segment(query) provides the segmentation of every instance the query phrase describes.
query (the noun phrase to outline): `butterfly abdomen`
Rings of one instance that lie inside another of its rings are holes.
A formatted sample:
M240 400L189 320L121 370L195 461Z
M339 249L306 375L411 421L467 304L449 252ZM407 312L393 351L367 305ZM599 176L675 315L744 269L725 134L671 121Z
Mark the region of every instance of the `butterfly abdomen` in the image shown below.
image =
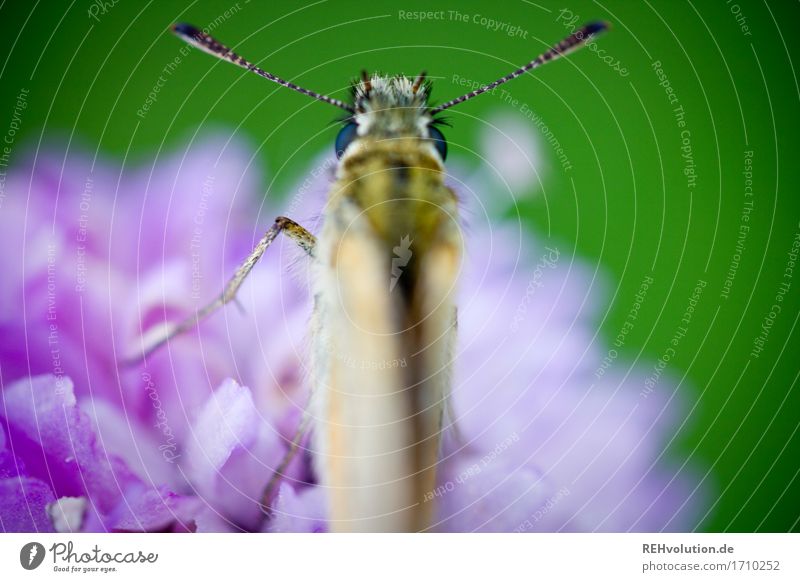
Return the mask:
M321 331L319 356L326 359L316 392L320 395L318 417L325 420L317 431L318 467L331 501L331 528L337 531L418 531L430 527L433 507L425 495L434 489L444 402L448 392L450 359L454 333L455 311L452 299L460 257L461 242L455 213L456 205L452 192L444 186L441 165L419 152L419 148L372 148L371 153L345 163L331 197L331 206L320 242L320 288L324 296L320 304Z

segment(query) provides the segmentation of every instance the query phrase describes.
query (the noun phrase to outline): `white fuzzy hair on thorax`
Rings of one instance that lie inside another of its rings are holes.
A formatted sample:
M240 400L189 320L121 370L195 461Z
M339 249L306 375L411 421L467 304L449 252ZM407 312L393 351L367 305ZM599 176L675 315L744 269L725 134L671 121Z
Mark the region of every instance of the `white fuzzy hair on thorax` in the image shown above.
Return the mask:
M373 75L370 79L358 81L354 86L355 113L352 118L358 125L359 136L392 137L429 137L427 128L431 121L428 105L429 85L422 83L414 91L414 80L403 76L387 76Z

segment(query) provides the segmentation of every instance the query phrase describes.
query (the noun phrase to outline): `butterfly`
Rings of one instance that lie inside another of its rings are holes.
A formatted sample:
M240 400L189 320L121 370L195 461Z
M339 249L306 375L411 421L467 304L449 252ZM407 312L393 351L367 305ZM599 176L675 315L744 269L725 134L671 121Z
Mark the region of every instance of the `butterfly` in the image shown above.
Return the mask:
M331 531L388 532L424 531L432 528L434 506L425 498L435 489L441 439L451 389L451 365L457 329L455 294L464 246L455 193L445 185L446 140L441 130L441 113L580 47L608 28L605 22L591 22L528 63L493 82L434 107L429 101L431 86L424 72L413 78L364 74L352 85L353 102L345 102L295 85L254 65L195 26L177 23L174 33L193 46L290 89L344 110L346 114L334 144L338 162L318 237L289 217L278 216L217 298L186 320L151 329L142 339L142 358L235 299L239 288L278 235L286 236L305 252L311 264L314 309L309 328L312 339L309 404L287 454L265 484L261 505L269 517L277 486L310 426L313 440L314 462L320 485L327 491Z

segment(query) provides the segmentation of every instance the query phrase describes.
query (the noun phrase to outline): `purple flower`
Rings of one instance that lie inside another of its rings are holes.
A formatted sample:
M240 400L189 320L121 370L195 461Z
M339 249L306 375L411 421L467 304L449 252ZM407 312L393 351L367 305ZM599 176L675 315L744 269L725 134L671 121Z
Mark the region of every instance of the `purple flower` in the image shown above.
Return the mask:
M8 175L0 215L1 253L0 344L0 528L13 531L326 531L325 497L315 480L308 450L296 458L273 503L273 518L265 520L259 506L259 494L287 449L307 400L305 331L310 311L302 260L290 243L281 240L265 255L240 292L241 311L229 306L134 367L119 363L141 350L141 335L166 322L180 319L215 296L275 216L285 212L314 231L333 163L326 157L315 162L308 180L298 185L288 209L257 203L262 181L247 147L212 137L146 166L126 167L71 151L48 150L18 164ZM655 530L691 528L698 503L693 474L671 466L663 454L679 408L667 379L646 399L639 395L645 372L620 363L598 379L595 374L607 348L594 334L593 312L599 302L594 273L557 245L539 243L515 227L471 212L478 194L457 183L470 222L467 258L461 283L460 324L453 402L455 429L448 432L437 488L428 497L437 506L437 529L445 531ZM489 174L475 174L467 183L492 184Z

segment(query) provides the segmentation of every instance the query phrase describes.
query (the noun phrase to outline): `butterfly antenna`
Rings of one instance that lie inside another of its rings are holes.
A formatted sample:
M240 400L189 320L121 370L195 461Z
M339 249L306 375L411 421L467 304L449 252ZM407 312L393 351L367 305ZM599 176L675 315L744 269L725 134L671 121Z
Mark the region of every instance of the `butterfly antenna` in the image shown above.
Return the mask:
M432 115L473 98L515 78L548 62L564 56L588 43L593 37L609 29L609 23L598 21L586 25L569 36L532 61L507 75L491 83L469 93L438 106L432 110Z
M278 84L303 94L338 107L352 113L354 112L353 106L342 101L298 86L258 67L248 61L201 30L189 24L179 23L172 26L173 32L180 38L189 44L203 51L241 67Z

